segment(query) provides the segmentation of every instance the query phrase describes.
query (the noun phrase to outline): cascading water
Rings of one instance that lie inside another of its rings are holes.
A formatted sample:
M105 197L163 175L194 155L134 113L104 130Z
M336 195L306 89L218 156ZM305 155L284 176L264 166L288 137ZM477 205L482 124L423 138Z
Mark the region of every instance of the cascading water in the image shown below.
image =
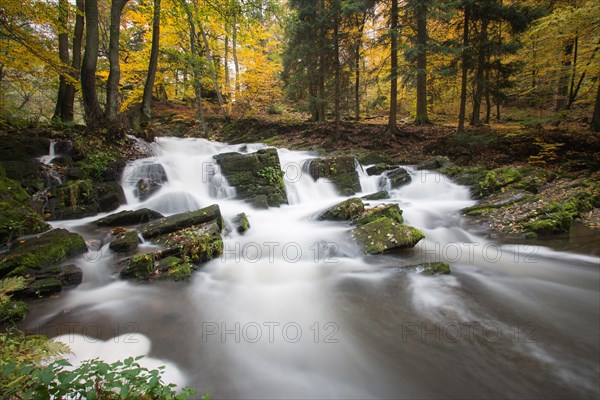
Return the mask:
M214 393L214 397L263 398L394 398L495 397L598 397L598 384L599 258L594 255L568 253L531 245L500 244L474 233L457 211L472 204L468 190L433 172L408 169L413 183L391 192L391 200L369 201L370 205L398 202L408 224L420 228L427 237L410 251L378 256L364 256L348 235L348 224L318 221L314 218L324 209L344 199L327 180L312 181L304 165L317 155L307 152L278 150L290 205L264 210L252 209L247 203L233 199L235 192L220 174L212 156L229 151L254 152L264 145L227 145L199 139L158 138L153 157L131 163L122 174L128 204L120 209L151 208L169 215L218 203L227 224L240 212L247 213L252 228L241 236L234 230L224 238L224 255L204 265L188 284L165 282L142 284L120 281L115 274L115 257L106 244L75 261L84 270L84 283L55 299L41 300L33 308L25 327L55 336L71 345L78 358L100 356L108 360L147 353L149 366L167 363L168 380ZM452 264L453 275L430 278L401 268L424 261L446 260ZM89 223L99 217L55 223L96 239L104 234L91 232ZM380 190L381 176L369 176L357 165L364 194ZM138 184L141 180L160 181L148 198L140 199Z

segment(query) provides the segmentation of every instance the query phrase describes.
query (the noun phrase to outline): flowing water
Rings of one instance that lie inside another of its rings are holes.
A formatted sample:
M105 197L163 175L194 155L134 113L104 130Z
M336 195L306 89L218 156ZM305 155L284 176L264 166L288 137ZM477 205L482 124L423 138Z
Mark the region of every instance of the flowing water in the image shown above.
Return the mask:
M347 223L316 221L318 213L341 200L330 182L315 181L304 171L313 153L279 149L290 205L259 211L238 200L217 169L211 156L228 151L254 152L263 145L234 146L197 139L160 138L155 146L155 156L131 163L122 174L128 203L120 209L151 208L168 215L218 203L227 223L242 210L249 216L251 229L242 236L233 230L224 239L224 254L195 272L191 283L159 282L144 284L119 280L115 268L115 256L104 242L108 233L89 223L98 217L52 223L84 234L92 251L75 261L84 271L84 283L54 299L38 300L25 324L27 329L57 337L72 346L76 360L99 356L109 361L144 353L147 366L167 365L167 380L213 394L215 398L592 398L599 397L600 270L596 235L584 236L585 246L563 246L559 251L536 243L520 244L494 241L468 223L457 211L472 204L468 190L433 172L409 170L414 182L391 193L392 199L369 204L397 202L404 211L406 223L422 230L427 236L414 249L380 256L365 256L351 240ZM135 196L135 183L156 169L160 163L169 181L156 194L141 203ZM422 261L450 261L452 275L429 278L402 268ZM385 177L368 177L357 164L364 195L387 186Z

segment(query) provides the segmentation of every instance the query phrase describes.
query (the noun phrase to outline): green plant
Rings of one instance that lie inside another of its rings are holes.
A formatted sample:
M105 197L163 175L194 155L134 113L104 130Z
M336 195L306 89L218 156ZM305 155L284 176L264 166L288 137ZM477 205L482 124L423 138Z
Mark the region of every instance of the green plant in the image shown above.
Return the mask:
M23 319L28 312L28 308L27 304L21 301L16 301L12 300L10 294L25 287L25 279L22 277L11 277L0 280L0 323L8 322Z
M282 171L278 168L273 166L269 166L262 169L257 172L259 176L265 179L271 184L280 188L284 187L282 176Z

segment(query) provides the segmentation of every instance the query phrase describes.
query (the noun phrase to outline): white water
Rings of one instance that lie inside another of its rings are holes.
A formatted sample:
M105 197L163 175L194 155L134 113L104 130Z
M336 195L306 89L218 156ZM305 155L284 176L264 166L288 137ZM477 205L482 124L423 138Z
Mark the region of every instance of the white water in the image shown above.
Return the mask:
M415 249L391 255L364 256L348 236L348 224L317 221L315 217L324 209L342 200L329 181L314 182L305 171L305 163L316 156L308 152L279 150L290 205L258 211L242 201L231 200L235 193L218 171L212 156L227 151L254 152L264 145L233 146L197 139L159 138L154 157L132 163L124 171L123 184L129 203L120 209L152 208L168 215L219 203L226 223L243 210L249 217L251 229L242 236L233 230L224 239L225 255L204 265L189 284L166 283L142 284L120 281L115 274L115 256L105 245L75 261L84 270L84 282L76 289L64 292L58 299L41 301L28 321L28 326L67 341L80 358L99 356L110 361L138 353L148 355L149 366L168 361L169 380L212 392L216 398L393 398L598 396L598 327L600 307L598 257L557 251L537 246L501 245L470 232L457 211L472 204L467 189L456 185L436 173L409 169L413 183L391 193L392 199L368 202L372 205L396 201L404 211L406 223L422 230L427 236ZM169 181L154 195L142 203L134 197L134 185L152 163L162 165ZM408 272L401 267L429 260L449 260L453 275L431 278ZM54 224L83 233L89 240L99 244L104 234L89 227L98 216L76 221L65 221ZM359 196L380 190L380 177L368 177L357 164L363 191Z

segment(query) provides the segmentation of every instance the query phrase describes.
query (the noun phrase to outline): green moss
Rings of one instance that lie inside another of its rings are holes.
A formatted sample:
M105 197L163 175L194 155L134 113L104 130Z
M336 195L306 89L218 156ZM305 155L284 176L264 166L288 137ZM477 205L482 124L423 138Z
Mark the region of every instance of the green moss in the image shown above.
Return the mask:
M40 297L60 292L62 289L62 285L61 281L55 278L47 278L43 279L37 280L28 286L27 291L31 294Z
M451 274L450 264L443 262L432 262L428 263L424 263L414 266L408 268L414 268L415 270L423 275L429 276L444 275Z
M393 249L408 248L413 247L426 236L418 229L398 223L391 219L383 216L382 218L358 227L353 230L352 236L362 247L365 253L372 254L379 254Z
M334 206L327 210L319 216L319 220L323 220L342 221L350 220L359 216L364 209L364 203L360 199L356 198L351 198Z
M189 281L191 278L191 274L194 268L193 264L187 263L181 263L173 266L168 270L167 275L172 279L176 281Z
M339 194L346 196L350 196L361 191L360 181L355 168L355 158L347 156L335 157L317 159L312 161L309 166L309 171L314 180L322 179L326 179L332 182L336 187Z
M381 200L387 199L391 198L389 192L385 191L381 191L361 197L361 199L366 200Z
M31 198L19 183L8 178L0 177L0 243L2 243L26 235L44 232L50 228L40 215L31 208Z
M19 321L24 319L27 314L29 310L28 306L25 302L21 301L15 301L9 300L0 303L0 323L15 322Z
M395 221L400 224L404 223L402 214L403 213L398 204L394 203L392 204L387 204L372 208L368 210L362 215L358 218L352 222L356 225L364 225L383 217L387 217Z
M139 241L138 235L136 231L130 231L120 236L116 239L110 243L109 248L114 251L118 253L128 253L136 251L138 247Z
M240 213L233 219L233 223L235 224L237 232L241 234L245 232L249 229L250 229L250 225L247 217L245 213Z
M150 276L154 269L155 255L152 253L142 253L133 256L129 261L125 269L121 272L121 276L125 278L135 278L141 280L146 280L150 278Z

